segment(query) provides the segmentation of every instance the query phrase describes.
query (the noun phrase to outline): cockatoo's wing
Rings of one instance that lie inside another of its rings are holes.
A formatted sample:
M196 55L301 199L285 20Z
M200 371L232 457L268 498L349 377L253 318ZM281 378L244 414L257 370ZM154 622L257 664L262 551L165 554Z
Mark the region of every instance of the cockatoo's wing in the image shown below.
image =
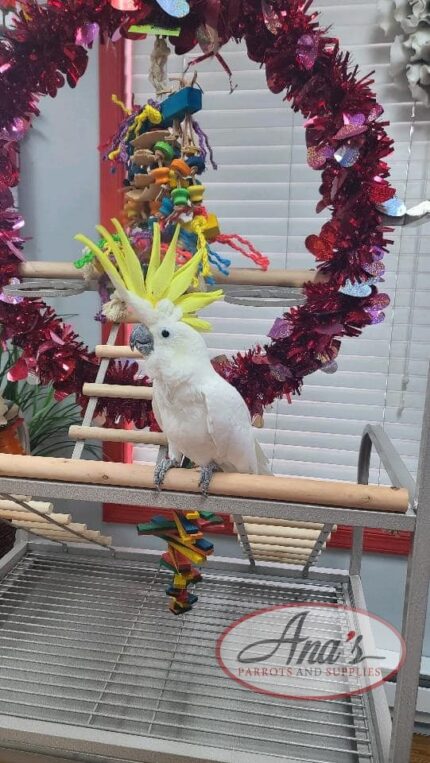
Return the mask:
M153 388L152 408L154 415L158 425L163 432L163 425L162 418L159 406L158 405L156 396L156 392Z
M244 473L261 473L268 468L264 455L255 439L248 409L243 399L234 387L229 384L214 372L214 376L201 387L207 419L208 432L214 443L216 452L215 461L227 470L231 469Z
M161 413L160 406L158 405L156 389L156 383L153 383L153 388L152 409L156 420L158 425L163 432L164 430L163 419ZM178 460L179 461L182 456L181 451L173 445L173 444L168 437L168 452L169 458Z

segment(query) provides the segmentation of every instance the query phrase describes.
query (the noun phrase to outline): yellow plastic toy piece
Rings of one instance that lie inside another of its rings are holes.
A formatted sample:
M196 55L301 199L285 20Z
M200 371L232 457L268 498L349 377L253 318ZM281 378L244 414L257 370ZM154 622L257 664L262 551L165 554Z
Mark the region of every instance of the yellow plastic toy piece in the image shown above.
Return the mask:
M224 297L222 290L186 293L196 277L201 263L203 276L208 275L208 257L206 241L201 231L202 222L205 218L200 216L195 219L198 241L198 251L183 265L176 270L176 248L180 229L178 225L165 255L161 261L161 238L159 224L153 226L153 243L146 278L143 274L141 264L123 228L115 218L112 221L119 238L119 242L101 225L95 228L107 243L103 250L86 236L78 234L75 238L89 248L119 293L126 302L139 303L142 311L154 308L163 300L167 300L180 309L182 321L198 330L209 331L212 325L196 316L195 312Z
M216 215L210 212L207 217L205 223L203 227L203 232L205 236L208 241L213 241L220 233L219 221Z
M190 559L194 564L199 565L203 563L206 559L206 557L200 553L184 544L184 545L180 544L169 538L168 543L176 550L184 556Z
M184 575L180 573L174 575L173 582L173 586L178 589L182 589L186 588L187 581L187 577Z
M186 532L176 512L173 512L173 519L176 525L177 530L180 538L183 542L189 541L192 539L191 538Z

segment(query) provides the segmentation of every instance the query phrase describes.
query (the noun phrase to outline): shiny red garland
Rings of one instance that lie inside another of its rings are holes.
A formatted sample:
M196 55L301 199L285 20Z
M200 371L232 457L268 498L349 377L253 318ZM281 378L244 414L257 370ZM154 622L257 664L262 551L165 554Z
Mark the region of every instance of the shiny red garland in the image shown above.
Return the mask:
M305 285L306 303L277 319L269 334L271 343L218 363L218 371L240 391L254 415L278 398L299 391L304 376L318 369L333 371L342 336L358 336L365 325L381 321L388 296L377 292L376 284L385 271L381 261L388 243L378 207L395 195L386 178L389 173L384 158L393 151L369 78L359 80L356 69L350 70L348 53L341 54L337 39L325 35L308 3L297 0L191 0L189 15L175 20L163 12L155 0L138 0L139 11L126 13L115 10L107 0L49 0L44 7L33 2L23 3L12 28L0 41L0 287L18 275L23 240L18 233L24 222L14 207L10 188L18 184L18 143L37 111L39 95L54 96L66 81L74 88L86 69L88 48L99 33L102 42L128 33L128 27L139 22L181 26L180 36L171 40L178 54L190 51L199 41L207 54L208 40L245 39L250 59L265 65L268 87L274 93L284 92L293 109L304 114L309 165L322 171L321 196L316 212L330 207L333 215L317 235L309 235L305 245L314 256L325 281ZM32 369L43 382L52 382L59 397L75 392L80 397L83 382L94 378L98 362L73 332L42 302L25 300L18 305L0 301L0 317L4 337L23 349L22 373ZM140 427L154 422L148 405L123 402L122 416ZM127 384L135 377L136 365L113 364L107 380ZM112 412L106 399L100 405L111 422L119 413L117 399Z

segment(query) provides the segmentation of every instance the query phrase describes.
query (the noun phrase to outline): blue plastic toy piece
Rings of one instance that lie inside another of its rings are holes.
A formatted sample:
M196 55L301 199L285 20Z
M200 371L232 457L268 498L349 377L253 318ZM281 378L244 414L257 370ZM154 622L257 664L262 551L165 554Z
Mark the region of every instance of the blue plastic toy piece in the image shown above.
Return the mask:
M205 170L205 163L203 159L200 155L196 155L185 158L185 160L189 167L197 169L197 174L202 174Z
M163 216L167 216L171 214L173 212L174 206L172 201L169 197L165 196L162 200L160 207L160 212Z
M196 540L194 545L199 549L203 551L203 552L207 552L213 550L214 547L212 543L203 538Z
M182 122L186 114L193 114L201 110L202 106L202 90L192 87L185 87L167 97L160 105L160 110L162 114L164 127L172 126L174 118Z

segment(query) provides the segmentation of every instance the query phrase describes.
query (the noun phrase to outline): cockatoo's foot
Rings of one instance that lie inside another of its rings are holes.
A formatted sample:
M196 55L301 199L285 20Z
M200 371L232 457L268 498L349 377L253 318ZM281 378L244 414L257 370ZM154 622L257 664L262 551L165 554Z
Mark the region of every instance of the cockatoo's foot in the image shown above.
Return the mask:
M180 463L177 459L173 458L163 457L156 465L154 471L154 483L158 490L160 490L163 483L166 475L168 471L172 468L179 467Z
M216 472L222 471L220 467L213 461L206 465L201 467L200 473L200 477L199 486L203 494L206 495L208 494L209 487L213 474Z

